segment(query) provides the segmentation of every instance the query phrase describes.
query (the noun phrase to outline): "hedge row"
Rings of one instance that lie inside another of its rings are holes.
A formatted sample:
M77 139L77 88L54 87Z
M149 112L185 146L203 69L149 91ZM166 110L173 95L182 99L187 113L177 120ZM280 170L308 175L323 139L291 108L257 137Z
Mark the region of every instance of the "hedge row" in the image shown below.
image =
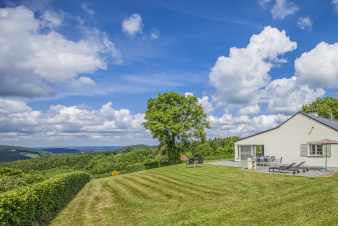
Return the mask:
M61 209L69 202L72 198L90 179L89 174L81 172L73 172L71 173L63 174L36 184L7 192L0 195L0 226L9 225L13 226L34 225L44 225Z

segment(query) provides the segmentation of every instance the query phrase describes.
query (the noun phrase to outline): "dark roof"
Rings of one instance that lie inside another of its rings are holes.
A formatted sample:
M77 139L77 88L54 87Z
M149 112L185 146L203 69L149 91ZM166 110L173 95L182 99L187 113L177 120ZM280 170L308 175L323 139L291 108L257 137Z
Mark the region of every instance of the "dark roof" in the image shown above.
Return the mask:
M338 121L332 120L326 118L310 115L312 114L305 114L309 117L315 120L320 122L321 123L338 131Z
M265 133L278 128L280 127L295 116L299 114L301 114L324 125L336 131L338 131L338 121L316 116L302 112L297 112L288 119L282 123L277 126L270 129L259 132L242 138L238 140L238 141L246 139L260 134Z

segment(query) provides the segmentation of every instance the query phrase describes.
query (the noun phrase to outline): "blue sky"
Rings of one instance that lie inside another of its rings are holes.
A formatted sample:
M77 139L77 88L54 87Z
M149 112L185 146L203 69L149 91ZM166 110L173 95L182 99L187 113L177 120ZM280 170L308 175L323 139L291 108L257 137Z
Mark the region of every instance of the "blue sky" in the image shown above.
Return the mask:
M3 108L0 136L0 142L10 144L35 145L38 139L42 145L100 145L144 143L155 143L142 127L143 113L146 109L146 101L161 92L174 91L184 94L191 93L197 96L209 115L212 126L208 136L243 135L275 125L299 109L301 105L323 96L337 96L338 78L338 68L337 63L338 51L338 1L332 0L297 1L293 0L201 1L141 1L12 1L8 0L0 2L0 32L5 35L0 42L9 48L0 53L9 63L0 66L2 89L0 93L0 109ZM110 113L102 113L105 105ZM27 123L26 116L33 122Z

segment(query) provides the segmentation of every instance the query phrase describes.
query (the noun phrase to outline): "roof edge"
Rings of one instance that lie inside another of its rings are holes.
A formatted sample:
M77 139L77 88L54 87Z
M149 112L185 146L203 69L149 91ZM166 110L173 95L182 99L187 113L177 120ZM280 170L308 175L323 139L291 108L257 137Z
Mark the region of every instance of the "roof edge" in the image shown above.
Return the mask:
M333 129L334 131L338 131L337 129L326 124L318 120L314 117L309 116L309 115L304 112L300 111L299 111L295 113L286 120L277 126L273 127L273 128L261 131L245 137L241 138L234 143L236 143L242 140L259 135L276 129L280 127L286 123L287 122L294 117L299 114L301 114L306 117L319 123L326 126L327 127Z

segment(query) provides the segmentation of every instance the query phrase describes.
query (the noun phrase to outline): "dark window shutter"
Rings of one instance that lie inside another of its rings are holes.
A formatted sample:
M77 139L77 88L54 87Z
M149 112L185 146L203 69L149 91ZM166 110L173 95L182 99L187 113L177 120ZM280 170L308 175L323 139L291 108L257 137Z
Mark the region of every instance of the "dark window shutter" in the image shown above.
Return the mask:
M303 157L307 157L308 155L308 145L306 144L301 144L300 147L300 156Z

